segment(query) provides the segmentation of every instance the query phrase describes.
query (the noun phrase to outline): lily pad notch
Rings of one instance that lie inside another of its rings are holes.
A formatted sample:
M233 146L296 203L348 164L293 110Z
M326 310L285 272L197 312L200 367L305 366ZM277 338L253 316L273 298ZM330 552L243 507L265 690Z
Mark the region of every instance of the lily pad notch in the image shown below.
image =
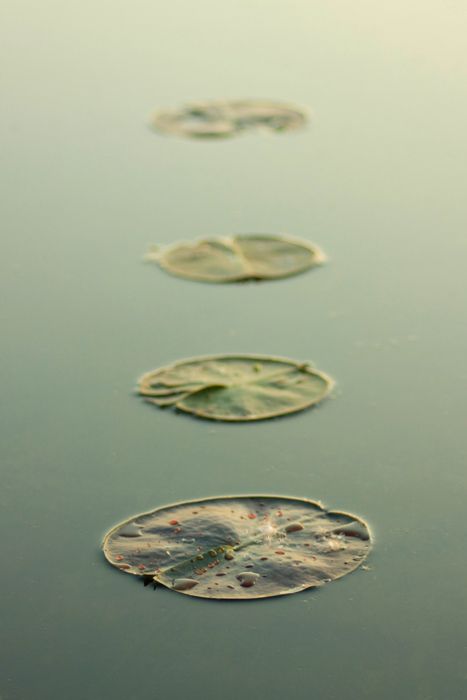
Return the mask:
M195 281L217 283L229 283L280 279L297 275L322 264L326 258L323 252L316 246L302 239L284 235L258 234L239 234L230 236L214 237L177 243L160 248L153 246L144 258L148 261L153 262L172 275Z
M148 402L162 408L169 407L206 419L233 422L254 421L273 418L304 410L320 402L329 394L334 385L333 380L325 374L313 368L308 364L285 358L259 355L218 355L186 359L144 374L139 381L138 392Z
M327 510L321 503L299 498L254 495L210 498L164 506L132 518L114 527L104 538L103 551L108 562L123 572L141 577L145 583L152 581L180 593L201 598L243 600L285 595L323 586L352 572L362 564L370 551L371 537L368 526L361 518L344 512Z

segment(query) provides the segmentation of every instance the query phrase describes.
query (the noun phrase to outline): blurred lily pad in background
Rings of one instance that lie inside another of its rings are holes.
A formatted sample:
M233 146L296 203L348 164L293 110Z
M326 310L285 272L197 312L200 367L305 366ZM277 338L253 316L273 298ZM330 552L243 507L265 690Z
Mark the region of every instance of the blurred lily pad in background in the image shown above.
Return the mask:
M106 559L121 571L142 577L147 582L152 580L173 590L197 597L216 599L254 599L295 593L308 588L319 587L352 572L362 564L370 549L370 531L362 519L346 513L326 510L320 503L305 499L271 496L231 496L193 501L162 507L130 519L113 528L105 537L103 547Z
M252 234L244 234L225 237L214 237L193 241L181 242L160 249L154 248L146 255L146 259L157 263L163 269L174 275L192 280L219 283L237 282L252 280L272 280L296 275L320 264L326 259L320 249L306 241L282 235Z
M240 100L217 100L203 101L190 103L178 109L166 109L157 111L152 122L154 128L159 132L195 138L208 138L229 137L251 129L261 128L274 132L288 131L302 128L307 123L307 112L303 108L279 101L265 100L242 99Z
M284 358L258 355L219 355L187 359L146 373L139 381L139 393L148 401L160 407L172 407L202 418L234 422L259 420L281 416L303 410L319 402L328 395L334 383L331 378L306 364Z

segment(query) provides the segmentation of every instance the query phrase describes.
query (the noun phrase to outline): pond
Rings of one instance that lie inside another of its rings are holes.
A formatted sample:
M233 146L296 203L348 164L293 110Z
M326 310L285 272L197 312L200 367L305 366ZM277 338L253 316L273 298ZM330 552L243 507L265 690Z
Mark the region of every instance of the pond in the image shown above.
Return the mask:
M467 493L465 401L467 325L465 321L466 268L465 127L467 113L465 7L436 0L391 3L228 0L57 3L7 0L2 13L4 215L2 241L2 420L0 514L2 537L0 700L131 700L162 697L304 699L460 700L466 696L467 565L463 529ZM101 548L104 533L119 522L167 504L230 494L275 494L322 501L328 508L356 514L369 524L374 545L364 567L320 589L256 601L211 601L146 586L106 564ZM273 420L235 424L207 421L146 405L136 394L137 380L146 372L187 357L243 353L284 357L311 363L337 381L330 397L314 408ZM211 285L171 276L143 259L150 246L207 237L249 233L289 234L317 245L328 256L324 265L303 274L274 281ZM231 139L193 140L155 133L150 126L154 111L196 100L246 97L287 101L312 109L308 128L280 134L247 131Z

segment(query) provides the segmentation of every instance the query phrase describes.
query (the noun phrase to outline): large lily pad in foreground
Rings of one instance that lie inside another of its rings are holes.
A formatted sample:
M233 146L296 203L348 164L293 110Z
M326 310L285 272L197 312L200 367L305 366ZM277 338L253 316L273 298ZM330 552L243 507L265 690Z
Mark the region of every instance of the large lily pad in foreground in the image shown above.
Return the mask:
M147 373L139 381L139 392L148 401L160 407L170 406L202 418L227 421L251 421L271 418L300 411L321 401L331 390L333 383L329 377L306 364L287 359L256 355L219 355L188 359Z
M229 137L253 128L261 128L276 132L289 131L303 127L307 120L306 112L301 108L290 104L268 100L260 100L243 99L239 100L215 100L190 103L178 109L158 110L153 119L153 127L160 132L195 138L210 138Z
M288 277L302 272L322 263L324 259L323 253L316 247L305 241L285 236L250 234L210 238L188 242L181 242L164 248L151 250L146 259L157 262L163 269L177 276L199 281L222 283L256 280L268 280Z
M320 586L355 570L367 556L370 546L370 535L367 525L358 517L340 512L328 511L319 503L303 499L269 496L236 496L187 502L159 508L149 513L136 516L112 529L105 538L103 547L106 558L112 565L125 572L144 577L145 581L153 580L173 590L197 597L217 599L250 599L284 595Z

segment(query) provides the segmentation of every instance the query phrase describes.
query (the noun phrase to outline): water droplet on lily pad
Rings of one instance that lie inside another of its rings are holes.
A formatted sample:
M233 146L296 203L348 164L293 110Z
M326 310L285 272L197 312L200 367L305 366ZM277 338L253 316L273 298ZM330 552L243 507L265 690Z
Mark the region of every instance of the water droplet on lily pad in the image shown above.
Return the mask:
M139 526L134 522L129 522L124 526L126 527L122 529L121 536L126 537L132 538L139 537L141 534Z
M178 109L167 109L159 110L154 116L152 125L158 132L194 138L211 139L230 137L251 129L262 129L272 132L281 132L295 130L303 127L307 121L307 112L302 108L291 104L269 100L239 99L235 100L215 100L190 103Z
M308 588L319 587L357 569L364 561L371 547L369 528L361 518L345 513L326 510L320 503L304 499L261 495L211 498L161 507L137 517L142 536L136 540L122 534L132 519L115 527L106 535L103 546L105 557L117 569L146 579L150 574L155 582L183 594L204 598L237 599L263 598L294 593ZM175 517L189 536L196 539L196 546L167 529L167 521ZM264 519L249 519L248 514L258 509L260 501ZM287 522L302 525L301 529L287 530ZM199 545L207 565L201 566L199 560ZM210 553L225 550L224 555L214 559ZM128 568L122 569L122 556ZM200 507L193 513L193 506Z
M172 407L202 418L235 422L267 419L300 411L317 403L326 397L332 388L333 382L328 376L306 364L284 358L250 355L220 355L188 359L147 373L139 380L139 393L149 402L161 407Z
M198 581L193 579L185 578L178 578L173 581L172 588L177 591L185 591L189 590L198 585Z
M291 533L297 531L299 531L303 529L303 525L301 523L297 522L298 523L290 523L290 524L286 526L285 530L287 533Z
M221 237L215 237L185 242L180 242L163 248L153 247L146 256L146 260L157 263L161 268L174 275L192 280L216 283L225 283L279 279L295 275L321 264L325 259L324 253L315 246L304 240L283 235L257 234L243 234Z
M251 587L255 584L260 577L260 574L248 572L244 572L237 575L237 579L240 583L241 586L246 588Z

